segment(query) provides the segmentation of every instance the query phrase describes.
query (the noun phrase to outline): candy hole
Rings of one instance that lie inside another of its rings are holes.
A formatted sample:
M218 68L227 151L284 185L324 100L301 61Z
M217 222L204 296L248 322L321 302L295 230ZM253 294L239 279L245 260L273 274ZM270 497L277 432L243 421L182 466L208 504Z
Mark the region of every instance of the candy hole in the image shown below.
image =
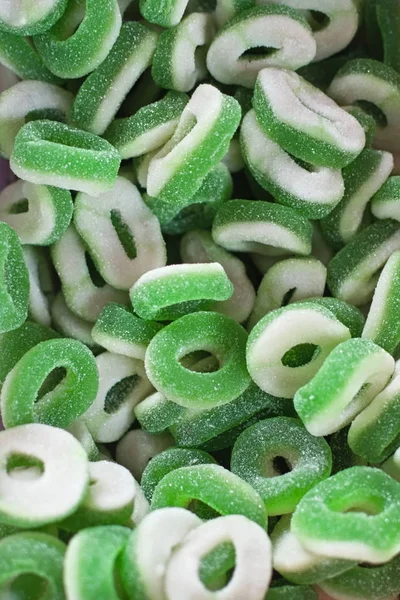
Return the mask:
M67 373L66 369L63 367L55 367L47 376L43 382L37 394L36 402L40 401L45 395L53 391L63 380L66 377Z
M383 128L387 126L388 124L387 118L385 114L378 106L371 102L364 100L360 100L354 103L354 104L360 108L369 115L373 117L376 121L377 125Z
M217 356L210 352L206 351L195 351L197 352L192 352L180 357L179 361L183 368L194 372L209 373L215 372L219 370L220 366L220 362Z
M224 542L202 557L199 567L199 577L205 587L209 590L216 591L224 588L232 578L236 561L236 554L234 545L230 542Z
M364 514L368 516L374 516L380 513L382 511L377 507L372 505L360 503L353 506L352 506L344 511L343 512L347 514L348 513L360 513Z
M91 281L95 287L100 288L104 287L107 284L98 271L94 263L92 258L88 252L85 252L85 259Z
M285 353L281 359L283 365L291 368L295 368L307 365L313 361L317 358L321 351L320 347L314 344L306 343L302 343L304 344L299 344L291 348Z
M274 470L277 474L277 476L283 475L292 471L292 466L288 460L285 457L281 456L275 456L272 461L272 465Z
M168 144L168 151L171 151L193 130L197 123L197 118L190 110L186 110L183 114L173 137Z
M86 15L86 1L72 4L73 9L64 14L64 16L57 24L54 29L54 31L58 40L63 41L74 35L78 29L84 19Z
M4 594L3 598L7 598L10 600L24 599L25 600L33 600L45 598L50 598L51 596L47 580L44 578L32 573L25 574L22 574L13 579Z
M219 517L220 515L218 512L207 504L197 499L192 499L187 506L187 510L188 510L194 513L204 520L208 520Z
M111 209L110 216L111 222L115 230L119 240L125 252L129 259L135 259L137 255L136 247L135 242L130 229L124 220L119 210Z
M255 46L245 50L239 58L239 60L245 60L249 61L262 60L270 57L274 55L279 49L279 48L265 46L259 45L261 46Z
M313 10L308 10L308 21L313 31L319 31L327 27L330 22L330 18L326 14L319 11Z
M342 412L340 416L340 421L345 421L352 417L353 417L364 409L368 403L368 397L366 398L366 394L371 386L371 383L364 383L360 388L357 393L353 396L352 400L348 403L346 407Z
M139 375L134 374L119 381L109 389L106 395L104 406L104 411L109 414L115 413L121 407L137 385L140 379Z
M65 114L61 110L53 108L47 108L45 109L36 109L29 112L25 117L25 123L37 120L43 120L43 119L61 122L66 122Z
M24 198L16 202L10 207L9 214L18 214L27 213L29 210L29 203L28 199Z
M290 154L290 156L295 163L306 171L311 173L316 171L316 167L309 163L305 161Z
M344 493L338 497L331 499L328 503L330 510L344 514L351 513L360 513L369 516L379 515L384 509L384 500L380 497L372 494L367 497L361 498L356 497L364 494L364 492L360 490L354 489L346 496Z
M12 453L7 457L6 466L7 474L12 478L25 481L30 481L39 479L44 472L45 468L44 463L39 459L33 456L27 455L20 453Z
M283 297L281 306L283 307L288 305L290 302L297 289L298 288L291 288L293 289L288 290Z

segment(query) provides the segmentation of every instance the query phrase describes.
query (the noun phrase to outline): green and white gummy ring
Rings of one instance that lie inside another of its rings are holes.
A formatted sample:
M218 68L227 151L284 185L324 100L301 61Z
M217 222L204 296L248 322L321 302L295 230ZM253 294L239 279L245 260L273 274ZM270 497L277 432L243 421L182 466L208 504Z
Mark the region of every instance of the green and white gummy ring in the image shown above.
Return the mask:
M84 4L79 0L72 0L63 15L51 29L34 37L34 42L39 54L48 68L57 76L71 79L83 77L95 69L106 59L118 36L121 26L121 16L117 0L86 0Z
M340 104L345 105L356 103L362 107L373 110L372 114L376 116L378 126L375 144L379 148L390 151L398 150L400 146L398 140L400 129L400 76L394 69L376 60L360 58L348 61L335 76L328 90L329 95Z
M118 177L112 188L95 198L91 194L82 193L78 194L75 201L74 218L75 227L86 245L100 274L107 283L118 289L128 290L148 271L163 267L166 263L166 250L158 219L145 204L137 188L124 177Z
M127 542L131 533L130 529L116 525L117 526L101 526L85 529L77 533L68 545L64 565L64 586L67 597L77 600L118 600L119 594L116 588L116 581L115 574L117 561Z
M96 197L111 188L115 182L120 164L120 158L116 149L105 140L94 135L55 121L42 120L28 123L21 128L16 138L10 164L11 168L17 176L32 183L49 185L84 192Z
M120 558L120 576L124 586L131 597L143 597L152 600L158 600L165 597L165 585L164 578L168 563L176 546L182 542L190 531L202 524L201 519L191 512L183 508L167 507L150 513L131 534L123 551ZM154 569L154 564L158 565L159 569Z
M95 280L89 259L89 255L81 239L72 224L59 241L53 245L51 251L53 262L61 281L62 289L67 305L72 311L83 319L92 322L96 321L103 308L110 302L125 304L129 301L128 294L107 284L104 285L98 273ZM96 286L99 277L101 287Z
M212 13L196 12L185 17L179 25L162 33L158 39L157 46L152 65L152 75L154 80L160 87L181 92L188 92L193 89L196 83L207 77L207 70L205 62L206 47L211 43L215 33L214 19Z
M246 482L231 472L218 465L208 464L183 467L174 470L164 476L155 488L150 509L155 510L169 506L175 506L185 508L194 500L198 500L223 515L234 514L243 515L252 520L265 529L267 522L267 513L264 505L258 493Z
M365 322L365 318L362 312L357 308L351 304L337 298L331 297L314 297L303 301L309 301L319 305L322 305L335 315L337 319L345 325L349 330L351 334L351 337L361 337Z
M389 353L394 354L400 341L400 325L398 321L398 300L400 292L400 252L396 251L390 256L383 269L379 277L375 290L373 298L362 334L363 338L369 339L383 348Z
M326 238L333 247L339 248L350 241L360 230L365 220L365 214L370 200L386 181L393 170L393 157L391 153L367 148L351 164L345 167L342 171L345 189L345 193L343 198L330 214L321 221L322 229Z
M151 393L152 388L146 376L142 362L125 356L104 352L95 359L99 375L99 387L97 395L89 405L85 413L82 417L96 442L110 442L117 441L129 428L135 419L133 410L135 405Z
M259 321L250 332L247 344L247 365L250 375L257 385L266 392L278 397L293 398L298 389L305 385L315 375L334 348L342 342L349 339L351 335L349 329L338 320L333 313L323 306L310 301L291 304L279 309L270 312Z
M231 251L238 252L254 252L267 255L279 255L290 253L305 255L311 254L311 246L312 228L310 222L301 215L288 207L268 202L245 200L232 200L223 204L218 211L213 223L212 234L215 243Z
M10 3L6 1L0 4L0 29L6 31L20 35L27 36L33 35L47 30L61 17L67 6L67 0L46 0L43 2L30 2L22 4L18 3Z
M140 278L130 290L130 297L134 311L138 316L148 320L175 320L184 315L193 311L211 309L215 301L226 300L232 296L233 286L224 269L219 263L192 264L177 264L151 270L144 274Z
M388 561L398 554L400 546L399 510L400 500L400 485L383 471L369 467L353 467L340 472L318 484L303 497L296 509L292 518L291 525L292 530L302 544L310 551L326 556L380 564Z
M93 324L81 318L70 310L70 309L66 303L63 293L60 291L51 302L50 309L51 318L54 328L61 333L64 337L68 337L76 339L85 344L94 351L98 351L99 347L94 340L92 336L92 330Z
M255 291L253 285L247 276L244 264L240 259L214 243L211 235L208 231L192 230L185 234L181 241L180 248L180 252L182 260L189 263L203 262L203 263L216 261L221 264L230 280L234 288L232 296L227 300L218 302L212 307L216 312L220 312L236 320L241 323L247 320L254 305L255 295Z
M254 87L259 71L267 67L281 67L295 70L311 62L316 52L316 45L311 29L305 17L298 11L286 6L280 6L275 4L251 8L238 14L220 29L210 46L207 55L207 67L211 75L217 80L225 84L235 84L250 88Z
M50 186L37 185L19 180L9 185L0 192L0 219L10 225L16 231L22 244L43 245L51 245L61 237L67 228L71 220L73 212L73 203L70 191Z
M1 333L15 329L22 325L26 318L28 311L29 289L29 280L28 271L24 261L24 257L19 239L14 230L6 223L0 221L0 330Z
M400 365L397 361L392 379L387 385L353 421L350 427L348 435L348 444L354 453L371 463L376 464L381 463L391 455L400 445Z
M278 262L269 269L263 278L258 288L253 310L250 316L247 326L249 330L265 315L271 311L282 307L283 305L300 301L310 298L323 296L326 282L326 268L318 259L312 258L289 258Z
M275 570L289 581L298 584L314 584L347 571L355 565L355 561L328 557L319 554L315 554L306 549L300 542L291 529L291 515L285 515L280 520L272 532L271 537L273 552L273 566Z
M149 22L168 28L177 25L181 20L188 4L189 0L168 0L168 2L161 2L158 0L140 0L140 11L143 17Z
M50 328L51 322L51 318L49 304L49 291L51 295L51 290L46 290L42 289L41 279L49 266L44 249L36 246L25 245L23 248L24 261L28 270L29 284L28 318Z
M184 600L189 597L205 600L210 597L210 591L205 587L200 578L200 562L202 558L223 543L231 542L234 546L235 556L235 567L233 575L228 584L220 590L213 592L213 596L217 600L231 599L238 600L247 596L256 600L264 598L269 585L272 574L271 555L271 543L264 529L242 515L231 515L218 518L204 523L189 533L173 554L168 564L165 579L166 590L168 597L177 600Z
M46 595L53 600L64 600L63 575L63 565L66 548L65 544L53 536L38 532L22 532L11 535L0 541L0 587L7 596L7 587L14 581L23 580L24 576L32 576L42 584L45 583Z
M273 68L260 70L254 90L253 105L258 121L269 137L288 152L301 160L320 166L337 169L343 168L354 160L364 148L366 141L364 130L353 116L341 108L323 92L292 71Z
M368 302L372 297L380 275L380 271L394 251L400 250L400 224L392 219L385 219L374 223L363 230L358 234L343 248L334 256L328 265L327 283L333 295L338 298L355 305L360 306Z
M223 94L214 86L207 84L203 84L197 87L190 100L183 110L177 127L172 137L159 152L151 159L148 170L147 183L147 193L151 196L161 198L167 202L176 203L183 196L190 198L200 187L202 182L211 169L221 160L228 150L230 141L240 123L241 113L240 105L233 97Z
M79 442L69 433L61 429L41 424L27 424L0 432L0 454L1 462L0 479L1 483L0 500L0 513L2 523L19 527L37 527L58 521L74 512L83 499L89 482L88 463L87 455Z
M90 350L79 341L70 339L55 339L42 342L29 350L17 363L8 374L3 385L0 398L3 423L8 428L27 423L38 422L59 427L66 427L86 411L95 399L98 387L98 374L95 360ZM47 377L56 369L63 370L56 375L54 390L50 386L50 391L44 390L44 396L40 395L41 388Z
M140 429L135 429L127 432L119 441L116 448L116 459L118 463L126 467L138 481L141 480L143 473L149 462L156 456L173 445L173 438L169 433L165 432L158 434L152 434Z
M295 408L299 416L310 433L316 436L322 436L330 434L349 424L384 388L392 376L395 364L392 356L371 341L358 338L353 338L342 343L332 351L312 380L298 390L294 399Z
M169 399L189 408L208 408L227 403L236 398L246 389L250 381L245 362L245 348L247 337L245 330L234 320L221 314L213 312L198 312L184 316L168 325L155 335L148 346L145 358L145 366L148 378L157 390L161 392ZM180 362L183 357L196 350L202 350L213 354L219 362L221 368L211 373L194 372L184 367Z
M135 407L135 415L143 429L151 433L158 433L164 431L176 422L181 415L185 412L185 408L167 399L164 395L159 392L155 392L146 398Z
M92 337L95 342L110 352L127 356L141 360L144 360L147 347L149 343L156 333L162 328L161 324L139 318L131 312L126 307L114 303L110 303L102 310L96 323L92 330Z
M23 79L29 79L42 81L50 83L60 83L60 79L51 72L45 65L35 49L30 42L30 40L25 37L0 30L0 62L7 68Z
M47 117L64 120L73 102L73 96L70 92L52 84L39 81L28 81L19 82L0 94L0 151L7 159L11 156L16 135L22 126L29 120Z
M125 525L132 515L136 491L135 481L127 469L120 465L110 461L102 460L89 463L89 474L90 484L85 497L75 513L64 519L61 526L69 531L78 531L87 527L106 525Z
M269 191L278 202L293 208L306 218L319 219L330 213L342 198L344 193L343 178L340 169L334 169L300 164L278 144L268 136L257 119L255 111L251 109L244 118L242 123L240 137L243 157L251 173L261 187Z
M322 438L318 439L310 435L299 420L285 417L278 417L260 421L245 430L238 438L233 447L230 466L233 473L245 480L256 489L265 503L269 516L292 513L305 493L320 481L330 476L332 462L331 451L326 441ZM277 456L290 470L282 473L276 461Z
M157 485L165 475L178 468L202 464L210 464L215 463L215 459L209 454L201 450L186 448L169 448L151 459L144 471L141 480L141 486L144 493L150 503L155 489Z
M178 124L181 115L189 99L186 94L170 91L162 99L142 107L133 115L126 118L114 120L106 130L105 137L119 152L122 159L140 156L159 149L171 138Z
M400 176L393 176L388 178L379 190L373 197L371 201L371 210L373 215L379 219L384 219L388 218L400 221Z
M71 121L76 127L101 136L110 124L127 94L145 70L150 66L156 45L157 34L138 22L127 22L122 25L118 39L101 65L91 74L87 78L80 88L74 102L70 116Z

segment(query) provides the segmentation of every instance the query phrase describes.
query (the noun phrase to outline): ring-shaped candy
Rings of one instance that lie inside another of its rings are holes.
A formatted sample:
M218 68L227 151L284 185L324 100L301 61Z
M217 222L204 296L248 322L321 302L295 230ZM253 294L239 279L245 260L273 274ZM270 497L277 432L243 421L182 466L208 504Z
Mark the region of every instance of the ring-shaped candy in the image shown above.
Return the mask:
M5 31L23 36L29 36L37 34L50 29L54 24L62 15L66 8L68 0L45 0L44 2L32 3L25 5L17 3L15 7L7 2L3 2L0 7L0 29Z
M198 312L184 316L170 324L157 333L149 344L145 358L145 366L148 377L156 389L175 402L189 408L208 408L227 403L236 398L246 389L250 381L245 362L245 348L247 337L245 330L234 320L216 312ZM180 359L196 350L207 351L214 355L221 365L217 371L209 373L193 372L181 365Z
M261 421L246 429L237 439L232 451L230 467L234 473L252 485L260 495L265 504L269 515L273 516L293 512L298 503L309 489L330 475L332 463L331 451L326 441L322 438L316 438L310 435L299 420L285 417L278 417ZM282 459L283 465L287 465L288 471L281 472L278 465L274 462L277 458Z
M91 351L79 341L65 338L44 341L29 350L18 362L8 374L3 385L0 396L2 417L4 425L8 428L23 424L36 422L43 423L57 427L66 427L87 410L95 399L98 388L98 373L95 360ZM45 391L44 395L40 398L40 390L46 379L55 369L63 369L67 372L59 383L50 391Z
M369 467L353 467L340 472L318 484L303 497L292 517L291 528L302 544L310 551L326 556L380 564L388 561L398 554L400 547L400 485L382 470Z
M4 66L12 71L22 79L38 80L50 83L60 83L60 79L57 77L46 67L41 58L31 44L29 40L22 36L9 33L0 30L0 61Z
M120 164L120 158L116 149L105 140L94 135L55 121L42 120L30 122L21 128L16 138L10 164L11 168L17 176L27 181L85 192L91 195L96 196L110 189L115 182Z
M400 221L400 176L393 176L388 178L371 200L371 210L373 215L379 219L391 218Z
M143 17L148 21L166 28L172 27L178 24L181 20L188 4L189 0L170 0L166 3L164 2L160 4L159 0L140 0L140 11Z
M313 297L315 298L305 299L304 302L309 301L323 306L335 315L337 319L345 325L349 330L351 334L351 337L361 337L365 322L365 318L362 312L357 308L351 304L337 298L331 297Z
M69 433L61 429L40 424L28 424L0 432L0 446L1 468L0 514L2 523L19 527L37 527L58 521L73 513L82 501L89 483L88 462L86 452L78 441Z
M155 392L146 398L135 407L135 415L143 429L151 433L158 433L164 431L176 422L180 416L184 413L185 408L167 399L164 395L159 392Z
M1 333L15 329L22 325L26 318L28 312L29 284L28 271L24 261L21 245L18 237L15 231L6 223L0 221L0 329Z
M34 37L35 46L47 67L57 76L70 79L83 77L99 66L108 55L118 36L121 26L121 16L117 0L72 0L63 15L51 29Z

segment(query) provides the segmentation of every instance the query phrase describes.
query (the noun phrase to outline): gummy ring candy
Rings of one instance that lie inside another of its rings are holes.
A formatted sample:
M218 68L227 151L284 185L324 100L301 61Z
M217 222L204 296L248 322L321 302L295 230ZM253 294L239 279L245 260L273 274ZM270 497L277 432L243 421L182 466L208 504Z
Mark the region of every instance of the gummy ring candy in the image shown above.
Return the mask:
M183 16L189 0L171 0L166 3L164 2L160 4L159 0L140 0L140 12L145 19L150 22L167 28L177 25L181 20Z
M67 6L67 0L45 0L45 2L36 3L25 5L18 4L15 6L6 2L2 2L0 6L0 29L12 33L24 36L30 36L50 29L54 24L61 17Z
M320 481L330 476L332 462L331 451L326 441L322 438L316 438L310 435L299 420L286 417L277 417L260 421L248 428L238 437L233 448L230 465L233 472L254 487L263 500L270 516L284 514L293 512L298 503L305 493ZM274 461L279 457L289 470L282 473Z
M45 423L57 427L66 427L86 411L95 399L98 387L98 374L95 360L91 352L80 341L69 339L52 339L41 342L29 350L16 364L7 375L2 388L0 398L2 419L6 428L33 422ZM56 369L64 369L66 373L61 380L56 380L56 386L41 397L39 393L46 377Z
M315 298L305 299L303 302L309 301L323 306L333 313L337 319L345 325L349 330L353 338L361 337L365 322L365 318L362 312L357 308L351 304L349 304L342 300L332 297L313 297Z
M28 271L25 264L21 246L17 235L13 229L7 224L0 221L0 265L1 269L0 286L0 331L1 333L15 329L22 325L27 316L28 309L29 287Z
M155 392L146 398L135 407L135 415L143 429L151 433L158 433L164 431L178 420L179 417L184 413L185 408L167 399L164 395L159 392Z
M4 66L12 71L22 79L29 79L42 81L50 83L60 83L60 79L47 68L39 55L28 40L24 36L17 35L0 30L0 61Z
M1 444L0 448L1 464L0 478L2 482L0 496L0 513L2 523L19 527L36 527L58 521L74 512L83 499L89 480L87 455L78 441L69 433L61 429L41 424L27 424L0 432Z
M334 557L378 564L391 560L400 551L399 522L400 487L398 483L381 470L368 467L353 467L340 472L318 484L304 496L298 505L292 517L291 528L302 544L310 551L329 557Z
M155 335L148 346L145 358L145 366L148 378L157 390L161 392L169 399L188 408L209 408L235 400L247 387L250 380L245 363L245 347L247 335L244 329L235 321L224 315L213 312L198 312L184 316L165 327ZM221 368L211 374L191 371L180 364L179 360L194 350L208 351L216 357Z
M371 201L371 210L373 215L379 219L384 219L388 218L400 221L399 203L400 197L400 176L392 176L387 179L373 197Z

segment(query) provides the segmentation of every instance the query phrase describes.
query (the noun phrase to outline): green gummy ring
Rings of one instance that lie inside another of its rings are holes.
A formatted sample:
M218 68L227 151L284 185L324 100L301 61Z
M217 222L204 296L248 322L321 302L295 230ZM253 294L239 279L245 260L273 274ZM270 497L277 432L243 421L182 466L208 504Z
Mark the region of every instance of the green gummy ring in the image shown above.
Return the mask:
M247 344L247 364L250 375L257 385L266 392L279 397L293 398L298 389L305 385L318 371L333 349L342 342L350 338L350 330L324 306L309 300L288 305L270 312L261 319L250 332Z
M71 193L67 190L49 186L37 185L19 180L4 188L0 195L0 219L10 225L18 235L22 244L29 244L39 246L47 246L53 244L63 235L71 220L73 212L73 205ZM24 201L28 203L28 211L19 213L18 209Z
M82 501L89 483L88 462L86 452L78 441L69 433L61 429L41 424L29 424L16 427L0 432L1 479L3 483L0 494L0 515L2 523L22 528L33 528L59 521L74 512Z
M309 301L323 306L335 315L337 319L343 323L349 330L353 338L361 337L365 322L365 318L362 312L357 308L351 304L349 304L344 301L337 298L329 297L315 297L313 298L305 299L304 302Z
M368 226L358 234L333 257L328 265L327 283L333 295L338 298L356 306L360 306L368 302L372 297L379 277L380 271L394 251L400 250L400 224L396 221L389 219L385 219Z
M296 509L292 518L291 527L294 533L308 550L322 555L378 564L390 561L400 550L400 484L381 470L368 467L353 467L340 472L318 484L303 497Z
M383 463L400 445L400 363L396 362L395 371L390 382L354 420L351 425L348 434L348 444L354 453L373 464Z
M311 247L312 227L309 221L290 208L269 202L245 200L230 200L222 205L218 211L214 220L212 230L212 236L215 243L229 250L239 252L254 252L267 255L290 253L305 255L311 254Z
M183 16L189 0L168 0L162 3L158 0L140 0L140 11L143 17L149 22L168 28L177 25L181 20Z
M228 150L230 142L240 122L241 114L240 105L233 97L223 94L214 86L207 84L202 84L196 88L190 100L183 110L177 127L172 137L158 153L151 159L148 170L147 183L147 192L150 196L159 198L171 203L179 203L182 196L189 198L195 194L200 187L204 179L213 167L221 160Z
M278 417L260 421L247 429L238 437L233 448L230 465L233 472L254 487L263 500L270 516L292 513L301 499L314 485L330 476L332 463L331 451L326 441L322 438L316 438L310 435L299 420L286 417ZM276 457L283 458L291 470L282 474L274 464Z
M14 72L22 79L26 79L42 81L50 83L60 83L60 79L53 74L45 65L36 51L25 37L0 30L0 63Z
M353 338L340 344L334 348L312 380L297 391L294 400L295 409L310 433L316 436L324 436L335 432L347 425L382 391L392 376L395 364L392 356L371 341L359 338Z
M68 545L64 567L64 584L67 596L78 600L118 600L120 596L116 588L115 574L117 561L129 538L131 531L125 527L111 525L94 527L82 530L76 534Z
M207 67L211 75L217 80L225 84L236 84L253 89L258 73L263 69L270 67L286 68L295 70L310 63L316 55L316 43L310 26L301 12L285 5L276 4L270 5L258 6L241 11L220 29L210 46L207 55ZM271 47L276 51L268 52L264 56L257 53L259 47ZM252 49L256 50L252 56Z
M26 8L22 5L13 9L10 4L7 12L7 6L2 5L0 9L0 29L4 31L22 36L29 36L41 33L51 28L62 15L66 9L68 0L51 0L51 2L27 4Z
M375 142L376 147L390 151L395 151L399 149L398 137L400 129L400 75L392 68L378 61L364 58L349 60L339 71L334 78L327 92L335 101L342 105L358 104L363 108L370 110L376 118L378 127Z
M3 423L8 428L23 424L36 422L43 423L57 427L66 427L86 411L95 399L98 387L98 374L95 360L93 355L89 349L79 341L70 339L52 339L40 343L28 350L7 375L2 388L0 398ZM66 369L66 374L60 382L56 380L56 387L50 391L44 390L44 396L37 401L41 388L47 377L56 369Z
M189 100L188 95L170 90L162 99L142 107L131 117L114 120L106 130L105 137L119 152L122 159L126 159L139 156L158 149L170 139L175 130L182 112Z
M105 60L118 36L121 26L121 16L117 0L84 0L72 0L61 18L47 31L34 37L34 42L39 54L50 71L59 77L72 79L83 77L92 71ZM75 31L76 24L78 27Z
M1 274L0 281L0 332L3 333L20 327L26 319L28 311L29 287L28 271L24 261L21 245L17 235L13 229L6 223L0 221L0 270Z
M219 263L180 264L163 267L149 271L140 277L130 290L130 297L134 311L139 317L149 320L175 320L184 315L191 312L210 309L215 301L223 301L231 297L233 292L233 286L224 269Z
M141 480L141 487L148 501L151 502L154 491L159 482L169 473L179 468L201 464L215 464L215 459L209 454L201 450L185 448L170 448L152 458L143 472Z
M10 163L11 168L17 176L33 183L43 184L85 192L92 195L97 196L112 187L115 182L121 161L117 150L105 140L94 135L58 122L44 120L31 122L23 126L17 135Z
M391 176L387 180L373 197L371 201L371 210L374 216L380 219L384 219L388 218L400 221L400 176Z
M156 45L157 34L138 22L127 22L122 25L118 38L104 62L87 78L80 88L74 102L70 116L71 122L77 127L98 135L102 135L110 124L127 94L151 62Z
M181 92L189 92L197 82L207 77L207 71L205 63L205 49L212 41L215 31L214 19L211 13L197 12L185 17L179 25L162 33L158 39L157 46L152 65L152 75L154 80L160 87Z
M139 318L123 306L115 303L109 303L102 311L92 330L92 336L94 341L108 351L138 359L144 360L147 347L149 343L156 333L162 328L161 324Z
M24 532L11 535L0 541L0 589L7 588L7 584L11 584L16 579L25 575L34 575L46 583L46 597L55 600L64 600L63 575L63 565L66 548L65 544L53 536L37 532Z
M393 169L394 161L391 153L367 148L349 165L344 168L342 172L345 188L345 193L343 198L330 214L321 221L322 230L328 242L335 248L340 248L351 240L362 228L369 202L373 196L387 180Z
M245 362L245 348L247 337L245 330L234 320L216 312L199 312L187 315L168 325L154 336L148 347L145 358L145 366L148 377L156 389L175 402L189 408L210 408L230 402L244 392L250 381ZM194 350L203 350L215 355L221 367L213 373L198 373L185 368L180 364L179 360Z
M344 192L343 178L340 170L323 167L316 167L299 164L278 144L268 137L258 121L254 110L250 110L243 120L240 135L241 146L244 159L253 177L263 189L269 191L278 202L294 209L303 216L313 219L319 219L327 215L338 203L342 199Z
M267 525L267 513L263 502L258 493L245 481L221 466L212 464L203 464L178 468L164 476L154 490L151 506L152 510L173 506L185 508L194 500L198 500L222 515L239 514L245 516L265 529Z
M269 137L291 154L302 160L312 164L337 169L341 169L353 161L364 148L366 140L364 130L353 116L341 108L323 92L294 72L271 68L260 71L254 91L253 104L258 121Z

